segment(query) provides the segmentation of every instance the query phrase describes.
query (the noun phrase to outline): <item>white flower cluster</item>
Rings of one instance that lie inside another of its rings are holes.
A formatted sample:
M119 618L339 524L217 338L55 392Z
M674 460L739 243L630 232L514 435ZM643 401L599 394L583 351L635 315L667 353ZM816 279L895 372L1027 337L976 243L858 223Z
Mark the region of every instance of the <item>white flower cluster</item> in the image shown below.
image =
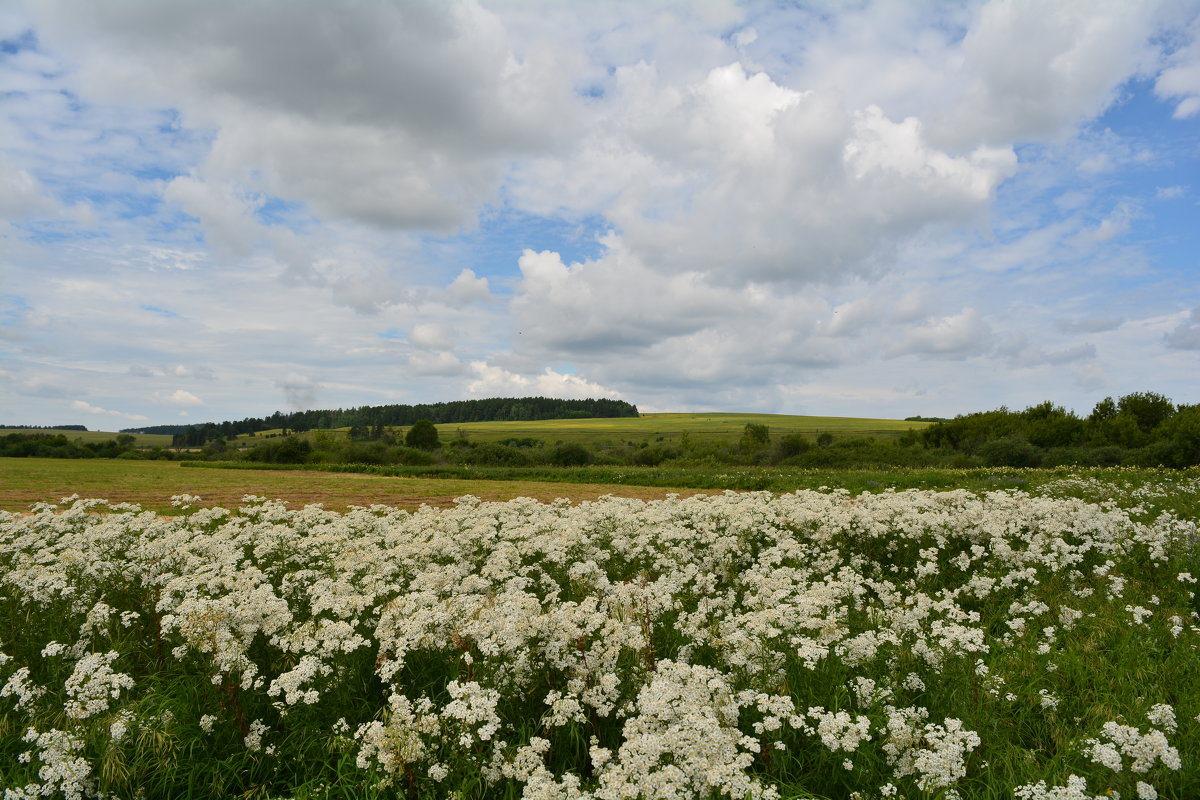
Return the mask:
M341 514L313 506L292 512L280 503L248 495L239 511L194 508L200 498L183 494L174 500L188 514L168 519L127 507L96 514L97 500L0 517L0 596L23 614L43 606L65 609L70 622L0 660L0 695L31 728L37 714L71 730L31 734L29 760L49 776L9 793L88 787L84 737L102 728L105 746L125 741L137 717L122 705L143 688L119 641L145 637L170 665L211 678L210 701L185 723L206 733L237 724L242 747L264 760L286 745L288 724L324 712L323 735L352 752L357 766L380 784L449 786L464 773L485 784L516 783L525 797L588 800L692 797L773 798L775 764L791 758L852 780L868 765L881 771L878 796L956 795L961 781L982 767L981 738L967 714L932 702L939 691L1003 713L1022 708L1062 724L1080 711L1061 655L1118 618L1127 637L1159 637L1179 648L1196 646L1185 557L1193 530L1171 515L1147 521L1117 507L1021 493L803 491L792 494L743 493L650 502L613 498L583 504L460 500L451 510L360 508ZM1175 708L1159 703L1146 712L1148 732L1112 721L1084 744L1081 760L1160 782L1154 768L1180 769ZM1011 790L1019 800L1081 800L1086 781L1071 774L1064 785L1031 784ZM351 687L382 686L380 708L337 704ZM1149 592L1131 565L1148 563L1173 578ZM588 770L562 770L563 741L571 741ZM241 713L246 694L255 698L254 713ZM1027 654L1025 667L1014 666L1013 652Z

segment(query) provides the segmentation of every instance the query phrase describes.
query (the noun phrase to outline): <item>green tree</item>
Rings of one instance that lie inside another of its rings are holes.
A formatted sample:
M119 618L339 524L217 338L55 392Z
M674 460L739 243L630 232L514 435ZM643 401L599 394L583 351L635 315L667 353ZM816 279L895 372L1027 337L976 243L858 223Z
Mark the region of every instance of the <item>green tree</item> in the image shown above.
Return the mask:
M405 439L405 444L410 447L426 450L436 449L439 445L438 432L434 424L429 419L422 419L416 421L406 434Z
M740 444L741 448L745 450L754 450L766 446L769 442L769 429L767 425L751 423L746 423L741 437Z
M1149 432L1156 428L1167 420L1175 413L1175 407L1172 401L1164 396L1153 392L1136 392L1121 397L1118 402L1118 406L1120 414L1129 414L1135 419L1139 429L1144 432Z

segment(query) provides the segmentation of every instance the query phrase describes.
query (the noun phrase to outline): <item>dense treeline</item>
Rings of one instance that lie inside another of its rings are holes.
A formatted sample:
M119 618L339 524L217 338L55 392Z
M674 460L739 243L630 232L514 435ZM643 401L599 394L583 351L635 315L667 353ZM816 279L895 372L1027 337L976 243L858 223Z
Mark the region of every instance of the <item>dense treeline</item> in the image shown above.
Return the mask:
M77 459L82 458L168 458L169 454L160 448L146 450L134 448L135 437L128 434L121 434L110 440L87 442L73 441L63 434L23 433L11 433L0 437L0 457L29 457Z
M1026 466L1054 466L1062 464L1163 466L1182 467L1200 464L1200 405L1175 405L1170 399L1152 392L1137 392L1114 399L1109 397L1099 402L1085 418L1048 401L1016 413L1006 408L960 416L922 430L919 438L924 447L978 457L984 465Z
M0 430L62 430L83 432L87 432L88 428L83 425L54 425L48 426L26 425L12 425L0 424Z
M437 424L494 421L530 421L554 419L632 417L638 416L637 407L624 401L603 398L574 400L539 397L497 398L443 402L430 404L369 406L347 409L312 410L286 413L278 411L267 417L188 426L155 426L125 429L121 432L170 434L177 437L175 446L195 447L222 438L276 429L294 432L352 427L364 427L380 433L387 426L410 426L423 419Z

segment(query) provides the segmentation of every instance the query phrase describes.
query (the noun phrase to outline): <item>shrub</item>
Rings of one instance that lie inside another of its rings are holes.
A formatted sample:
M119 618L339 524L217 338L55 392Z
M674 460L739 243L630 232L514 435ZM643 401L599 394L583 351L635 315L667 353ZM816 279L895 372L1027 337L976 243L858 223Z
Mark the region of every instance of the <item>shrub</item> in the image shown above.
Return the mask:
M435 449L439 446L438 431L432 422L426 418L418 421L409 429L405 437L405 443L408 447L429 450Z
M986 466L1033 467L1037 466L1040 460L1040 454L1037 448L1020 436L1010 436L985 443L980 449L980 454Z
M810 449L811 443L806 437L798 433L792 433L781 437L778 443L779 454L781 458L789 458L805 452Z
M592 454L584 445L577 443L560 443L552 449L549 458L550 463L560 466L584 466L592 461Z

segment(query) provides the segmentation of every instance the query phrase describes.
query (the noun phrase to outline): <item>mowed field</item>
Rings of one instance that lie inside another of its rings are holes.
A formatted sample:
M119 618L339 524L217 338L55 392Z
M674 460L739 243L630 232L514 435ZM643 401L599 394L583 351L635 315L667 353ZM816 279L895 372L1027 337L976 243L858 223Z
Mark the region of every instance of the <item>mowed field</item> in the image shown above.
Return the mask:
M172 512L171 496L182 494L200 495L203 505L236 508L247 493L282 500L292 509L317 502L332 510L377 504L413 509L423 504L444 507L452 505L454 498L470 494L485 500L505 500L527 496L546 502L562 497L577 500L592 500L609 494L647 499L661 498L674 491L686 496L698 493L694 490L606 484L476 480L343 474L298 470L279 471L261 470L183 469L182 462L85 459L0 458L0 510L21 512L38 502L56 502L69 495L141 504L147 511Z

